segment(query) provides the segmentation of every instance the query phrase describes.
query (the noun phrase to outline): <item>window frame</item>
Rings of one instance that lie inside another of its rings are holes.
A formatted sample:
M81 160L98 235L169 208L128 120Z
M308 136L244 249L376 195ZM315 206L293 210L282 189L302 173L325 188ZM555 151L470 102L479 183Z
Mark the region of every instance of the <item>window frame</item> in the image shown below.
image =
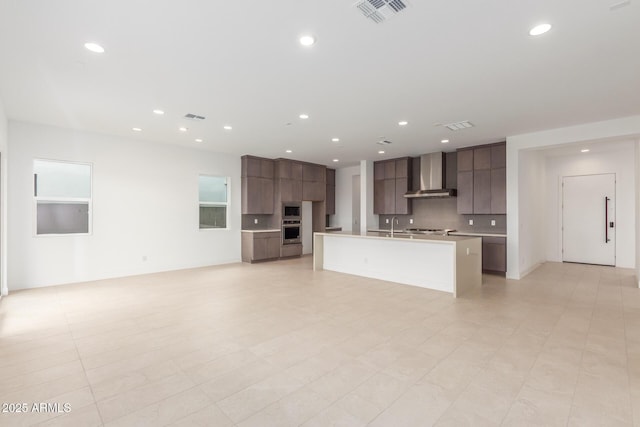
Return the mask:
M91 236L93 232L93 163L53 159L39 158L34 158L32 164L32 180L33 212L33 236L38 238L57 237ZM35 175L36 177L35 165L36 161L89 166L89 188L90 196L86 198L58 197L43 197L35 195L36 191ZM65 202L72 204L87 203L88 207L88 231L81 233L54 233L38 234L38 202Z
M199 173L197 177L197 189L198 213L197 222L199 231L209 231L213 230L218 231L225 230L229 230L230 209L229 209L231 201L230 200L231 190L230 192L231 180L230 176L205 173ZM223 178L225 179L226 193L226 202L202 202L200 199L200 177L204 177ZM212 227L202 228L200 225L200 213L199 211L202 206L207 207L225 207L225 227Z

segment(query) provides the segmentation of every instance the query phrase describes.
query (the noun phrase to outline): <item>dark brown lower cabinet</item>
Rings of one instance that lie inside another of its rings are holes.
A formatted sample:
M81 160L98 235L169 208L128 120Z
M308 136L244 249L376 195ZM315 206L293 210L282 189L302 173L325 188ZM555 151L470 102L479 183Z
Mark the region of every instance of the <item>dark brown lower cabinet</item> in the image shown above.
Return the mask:
M242 232L242 262L252 262L272 259L276 259L280 257L281 237L281 233L278 231L268 232Z
M302 244L289 244L285 245L282 245L281 250L281 257L286 258L284 257L289 257L298 256L302 255Z
M506 248L506 238L502 237L482 237L482 264L483 272L494 273L504 275L507 269Z

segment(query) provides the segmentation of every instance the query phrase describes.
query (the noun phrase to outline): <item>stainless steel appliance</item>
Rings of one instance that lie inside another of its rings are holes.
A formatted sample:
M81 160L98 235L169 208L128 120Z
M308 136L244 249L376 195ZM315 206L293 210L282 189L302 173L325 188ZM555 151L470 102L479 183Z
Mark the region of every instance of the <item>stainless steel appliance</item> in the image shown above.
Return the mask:
M437 235L447 235L451 232L457 231L453 229L444 229L422 228L405 228L403 233L412 234Z
M300 220L283 220L282 227L282 241L283 245L296 244L301 244L301 224Z
M297 202L284 202L282 206L282 217L283 221L301 221L301 203Z
M410 191L404 194L404 198L436 198L455 197L457 194L457 189L447 188L448 183L446 182L447 172L447 158L443 152L437 152L420 156L419 168L420 174L420 189L417 191ZM455 170L458 166L451 160L450 165L451 170L450 173L455 176Z

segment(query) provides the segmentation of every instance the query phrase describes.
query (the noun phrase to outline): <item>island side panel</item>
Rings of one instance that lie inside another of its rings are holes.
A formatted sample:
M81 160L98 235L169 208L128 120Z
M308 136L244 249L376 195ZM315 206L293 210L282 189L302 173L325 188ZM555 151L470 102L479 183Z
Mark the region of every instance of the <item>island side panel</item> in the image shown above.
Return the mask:
M481 287L482 283L482 238L470 238L472 239L461 240L456 242L456 275L454 296L458 297L468 292Z
M453 293L455 265L455 243L434 243L424 240L418 242L401 239L372 239L355 236L335 235L324 235L324 269L421 287Z
M314 271L319 271L324 269L324 236L320 234L314 233L314 238L313 236L314 241L313 246L314 244L313 259L313 267Z

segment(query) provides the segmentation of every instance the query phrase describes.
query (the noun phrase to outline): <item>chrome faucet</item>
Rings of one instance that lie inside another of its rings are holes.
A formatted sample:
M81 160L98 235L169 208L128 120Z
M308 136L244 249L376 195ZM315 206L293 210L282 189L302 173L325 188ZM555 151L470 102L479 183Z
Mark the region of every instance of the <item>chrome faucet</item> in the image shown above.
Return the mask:
M391 219L391 233L390 235L393 239L394 235L394 225L397 218L398 217L394 216Z

